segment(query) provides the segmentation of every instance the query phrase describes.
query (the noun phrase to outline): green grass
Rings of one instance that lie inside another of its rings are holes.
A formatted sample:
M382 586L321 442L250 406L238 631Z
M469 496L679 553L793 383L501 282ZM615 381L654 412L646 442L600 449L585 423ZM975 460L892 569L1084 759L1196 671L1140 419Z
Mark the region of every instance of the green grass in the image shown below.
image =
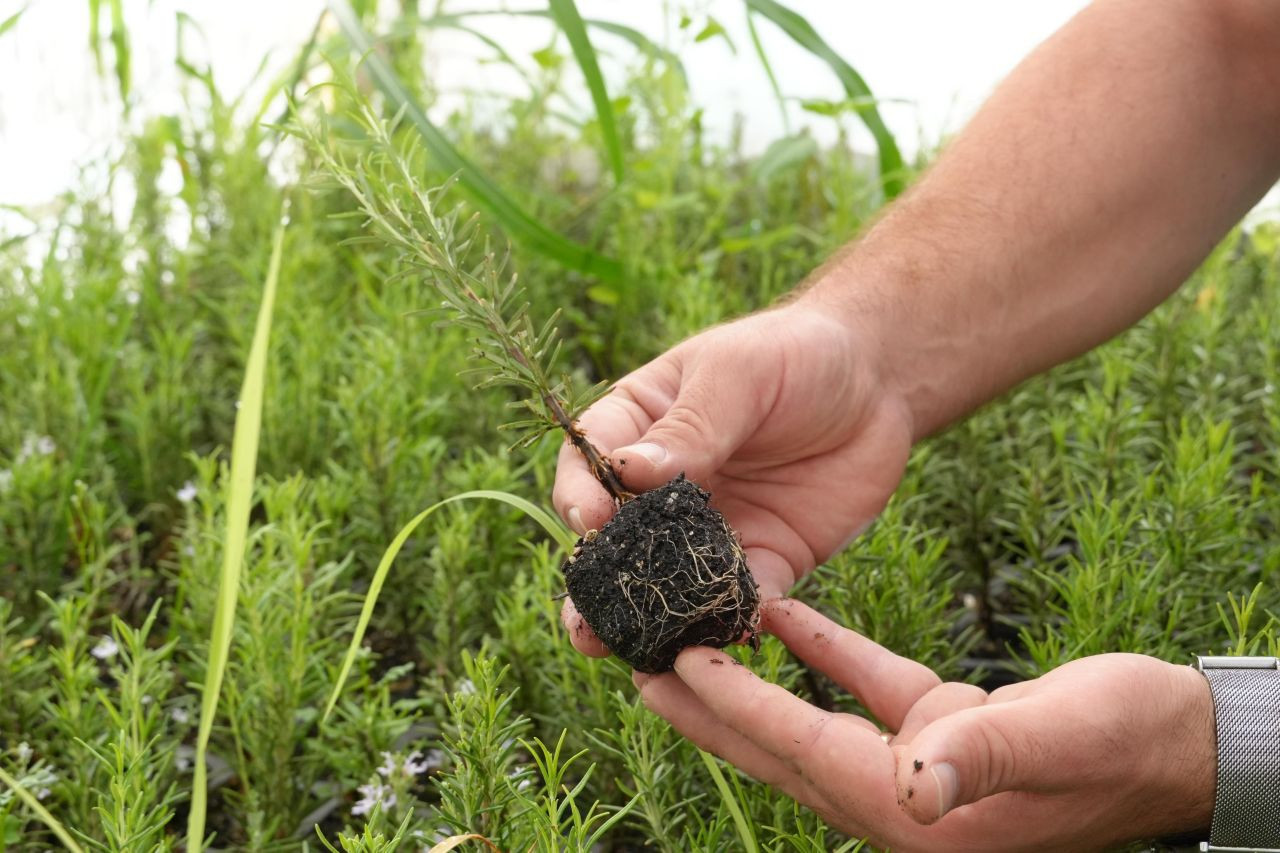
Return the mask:
M857 849L788 798L714 764L640 707L623 666L574 654L558 620L560 542L517 505L458 499L467 492L503 494L546 506L558 440L513 455L495 427L511 418L505 390L471 391L464 335L421 311L439 304L431 284L403 276L392 253L364 235L349 196L324 184L318 164L275 129L236 118L231 101L189 77L205 108L156 118L127 140L114 179L136 186L137 202L121 224L97 195L67 196L59 222L34 237L0 235L0 731L0 849L60 847L57 825L83 850L176 849L193 821L202 706L208 715L206 835L215 847L254 850L419 850L436 840L477 834L503 850L650 843L655 850L741 849L747 838L766 851ZM995 681L1034 675L1080 655L1127 648L1183 662L1191 652L1278 651L1280 459L1280 232L1230 236L1173 301L1115 342L1022 387L916 451L899 494L866 536L802 583L797 593L846 624L955 678ZM763 164L704 136L679 65L622 37L601 54L627 169L615 183L592 99L562 81L575 56L521 58L529 89L507 95L497 127L462 110L434 125L444 140L542 230L618 263L618 280L589 275L538 241L525 240L462 184L451 199L474 207L495 246L509 242L535 317L563 308L561 368L585 381L619 376L702 326L769 303L874 215L883 187L842 144L826 150L788 140ZM425 107L437 90L411 63L438 29L411 15L391 23L387 67ZM857 706L767 638L751 667L808 698L857 712ZM236 437L237 405L251 362L263 366L261 433L250 495ZM250 359L283 198L292 202L281 245L271 336ZM358 106L343 88L298 89L301 119L313 119L327 97L336 116ZM341 35L325 36L312 52L350 73L355 58ZM456 169L428 148L423 185L441 185ZM693 21L662 50L694 51L705 21ZM202 704L202 687L216 661L224 665L217 705ZM262 152L290 165L303 186L280 186ZM236 607L221 649L212 627L233 590ZM387 119L402 106L372 88L360 97ZM177 195L158 190L160 173L177 162L185 179ZM221 588L225 558L243 555L237 584ZM190 242L173 243L171 222L190 226ZM356 22L371 28L370 10L356 3ZM244 524L243 549L227 533ZM489 849L474 837L456 849Z
M199 851L204 846L208 796L207 757L209 740L217 710L232 640L251 508L254 501L254 483L260 437L267 357L287 218L287 212L276 229L251 346L247 357L244 381L236 403L237 411L230 454L229 475L226 487L226 528L221 544L223 553L217 584L218 595L214 610L194 758L194 771L187 841L188 850Z

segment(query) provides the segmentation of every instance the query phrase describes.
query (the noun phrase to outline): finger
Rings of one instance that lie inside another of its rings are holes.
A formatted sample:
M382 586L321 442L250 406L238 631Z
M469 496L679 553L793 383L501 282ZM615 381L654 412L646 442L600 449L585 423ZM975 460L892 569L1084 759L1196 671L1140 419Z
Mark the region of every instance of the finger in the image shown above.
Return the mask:
M825 548L844 534L833 534L829 528L813 524L813 513L796 514L786 511L788 507L810 506L814 500L830 500L829 496L819 497L805 487L788 485L758 473L752 475L732 474L723 470L708 484L713 492L713 504L740 533L744 550L761 545L773 551L783 560L789 575L780 588L785 594L799 577L806 575L817 563L816 545ZM827 476L822 472L813 471L815 477Z
M643 702L650 710L667 720L681 734L700 748L724 759L759 781L779 788L795 799L806 800L811 793L801 777L776 757L761 749L735 731L725 726L688 686L672 674L636 678Z
M934 688L913 705L907 714L894 739L894 743L905 744L915 739L919 732L933 722L943 717L969 708L981 706L988 701L988 693L975 685L956 682L947 682Z
M889 837L892 826L902 824L893 784L894 759L875 726L865 719L846 714L831 714L809 705L782 688L762 680L718 650L696 647L684 650L676 659L676 673L721 727L728 728L754 746L778 760L804 783L804 794L794 796L851 834Z
M726 348L703 347L699 352L698 361L680 380L675 398L638 440L614 450L614 457L626 483L636 488L647 490L661 485L682 472L694 482L705 483L754 432L767 413L776 395L773 390L752 385L760 372L742 364L753 355L740 347ZM667 365L668 369L679 369L674 361Z
M972 803L996 793L1017 790L1050 794L1081 785L1093 785L1087 774L1099 751L1099 733L1114 721L1097 721L1081 709L1065 708L1060 698L1038 696L1027 699L979 706L942 717L921 730L910 743L894 750L898 758L897 783L900 794L913 787L916 796L902 801L907 813L920 823L931 824L958 806Z
M851 727L873 733L877 744L882 748L877 729L869 721L847 715L837 715L812 706L781 687L763 680L723 652L702 647L692 647L681 652L675 662L675 671L723 725L727 725L761 749L779 758L795 772L805 773L807 764L816 756L836 751L831 739L834 731L848 731Z
M566 598L562 606L561 615L561 621L568 634L572 644L579 652L591 657L607 657L611 653L608 649L577 610L571 598Z
M861 702L892 731L900 731L910 708L922 697L941 683L937 675L921 664L899 656L866 638L837 624L794 598L765 602L761 607L762 625L765 630L781 639L786 646L806 663L824 673Z
M794 582L794 575L790 564L772 549L763 547L745 547L744 551L750 571L757 584L761 600L775 599L785 595Z
M601 529L616 510L612 498L591 472L582 454L567 440L560 448L553 494L553 505L564 520L580 535L591 529ZM627 387L621 384L587 410L577 422L590 441L601 453L608 454L616 447L633 442L646 430L653 420Z
M1171 745L1212 742L1211 703L1204 680L1190 667L1168 664L1138 655L1107 655L1068 663L1017 690L1004 689L992 695L987 704L944 717L925 727L899 754L897 779L900 792L911 780L923 780L926 795L908 804L908 814L926 824L955 808L1007 790L1043 794L1113 790L1119 785L1164 784L1171 776L1178 778L1169 790L1152 796L1151 802L1169 805L1185 821L1199 803L1210 802L1212 753L1202 754L1171 774ZM1185 773L1201 774L1188 789ZM1180 799L1177 792L1196 791L1192 800Z

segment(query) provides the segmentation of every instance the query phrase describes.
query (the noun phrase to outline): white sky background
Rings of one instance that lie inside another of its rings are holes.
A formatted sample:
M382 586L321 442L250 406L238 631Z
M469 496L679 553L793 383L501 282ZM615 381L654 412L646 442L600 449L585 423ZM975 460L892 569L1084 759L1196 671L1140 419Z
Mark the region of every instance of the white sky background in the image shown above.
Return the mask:
M957 129L1017 61L1085 4L1084 0L897 0L890 2L788 0L887 102L881 112L907 155ZM34 0L15 29L0 38L0 204L40 205L71 185L101 186L101 173L80 174L117 146L123 125L107 48L107 75L98 76L88 45L88 4L83 0ZM223 96L265 92L265 83L290 64L322 9L321 0L124 0L134 55L135 125L145 116L182 110L180 73L174 67L177 10L191 15L204 31L206 41L187 46L196 57L209 60ZM783 133L777 107L746 31L742 0L578 0L583 15L626 23L679 50L689 75L694 102L706 108L705 124L712 133L726 134L736 116L743 117L747 149L757 151ZM428 70L444 91L499 90L515 85L515 76L496 64L480 62L490 51L467 34L441 29L429 36ZM764 19L756 24L787 97L841 99L840 87L830 70L790 41ZM526 18L484 17L473 21L521 61L549 42L551 25ZM616 59L606 63L606 75L635 55L627 43L592 31L597 47ZM687 45L709 13L725 27L738 50L735 56L722 38ZM832 121L792 108L793 125L810 126L821 141L834 137ZM453 0L448 9L493 8L503 0ZM695 20L689 32L679 34L674 24L683 9ZM507 1L507 8L546 8L539 0ZM0 0L0 21L22 5L14 0ZM855 146L872 153L869 136L854 134ZM437 114L459 101L446 97L435 109ZM590 103L584 92L577 102L584 114ZM268 70L252 82L265 57Z

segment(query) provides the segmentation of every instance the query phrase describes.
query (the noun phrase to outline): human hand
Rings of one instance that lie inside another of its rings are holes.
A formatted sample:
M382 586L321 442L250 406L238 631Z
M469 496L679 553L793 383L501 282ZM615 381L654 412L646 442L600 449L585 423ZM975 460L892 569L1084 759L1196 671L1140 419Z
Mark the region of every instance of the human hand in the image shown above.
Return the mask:
M1107 654L1071 662L1037 679L987 693L974 685L941 682L933 672L841 627L796 600L780 600L762 606L763 628L781 639L799 657L849 691L894 733L888 742L870 721L853 715L826 712L761 679L721 651L698 647L680 653L673 673L634 676L645 703L691 741L814 809L832 826L895 851L1098 850L1129 840L1208 827L1212 813L1216 767L1214 717L1207 683L1192 667L1174 665L1141 655Z
M612 391L579 419L591 442L607 454L627 487L639 492L660 486L681 472L713 494L713 503L737 531L763 597L782 596L799 577L846 544L880 512L900 480L913 438L906 406L879 366L878 344L870 334L806 303L799 302L710 329L688 340L620 380ZM561 449L553 498L558 512L579 534L602 527L615 510L612 502L573 447L567 444ZM567 600L563 617L575 646L590 655L608 653Z

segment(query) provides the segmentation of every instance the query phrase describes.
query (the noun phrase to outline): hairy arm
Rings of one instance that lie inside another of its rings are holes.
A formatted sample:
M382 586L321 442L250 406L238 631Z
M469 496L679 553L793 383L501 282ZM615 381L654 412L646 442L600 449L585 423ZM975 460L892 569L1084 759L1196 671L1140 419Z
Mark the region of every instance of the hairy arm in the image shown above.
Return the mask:
M1280 175L1280 4L1270 0L1103 0L1088 7L1020 64L920 181L870 231L817 272L802 299L831 307L874 341L889 381L904 397L916 439L926 436L1039 371L1086 351L1132 324L1171 293Z
M1280 3L1275 0L1098 0L1018 66L928 173L865 234L816 273L807 289L785 306L699 335L620 383L624 394L595 415L602 429L615 429L614 457L647 488L680 469L702 474L745 539L756 575L777 590L824 558L883 505L900 477L909 446L1022 380L1101 342L1137 320L1174 290L1280 174ZM692 740L817 809L833 824L899 850L1085 849L1146 834L1206 826L1212 812L1215 746L1210 692L1195 671L1136 655L1100 655L989 695L969 685L947 685L797 604L765 604L765 626L808 662L860 697L890 729L892 748L866 720L821 711L701 649L684 650L673 674L637 677L646 703ZM558 505L567 508L584 496L563 456ZM744 414L743 398L773 403Z

